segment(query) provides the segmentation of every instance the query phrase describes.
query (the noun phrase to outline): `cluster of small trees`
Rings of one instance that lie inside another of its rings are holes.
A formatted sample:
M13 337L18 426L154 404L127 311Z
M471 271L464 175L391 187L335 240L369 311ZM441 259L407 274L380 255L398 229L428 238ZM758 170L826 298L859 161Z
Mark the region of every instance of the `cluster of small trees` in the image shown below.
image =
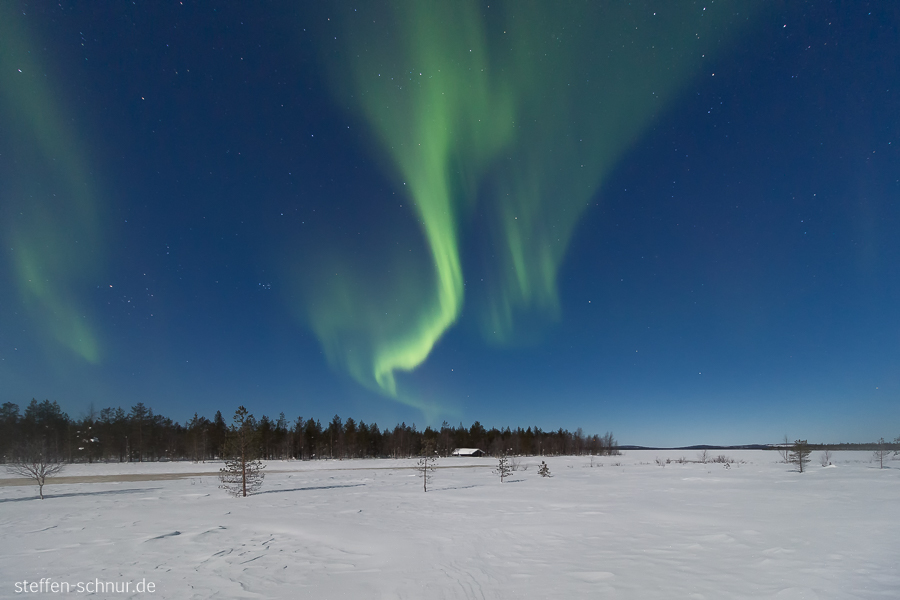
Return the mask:
M880 441L856 443L841 442L835 443L831 442L827 443L809 443L809 446L812 451L874 451L879 447ZM785 455L793 444L787 435L785 435L782 443L777 446L778 451L786 463ZM889 446L891 450L900 454L900 436L891 443L885 440L884 443Z
M258 491L262 485L264 479L263 466L259 458L259 434L252 428L253 416L241 405L234 415L234 421L226 435L227 458L225 467L219 470L220 487L236 497L245 497ZM436 468L438 454L430 441L425 444L421 455L413 468L417 471L423 482L423 490L426 494ZM513 461L504 453L500 453L497 467L492 473L499 475L501 484L518 468L518 463ZM542 461L537 473L543 477L550 477L550 471L546 461Z
M436 469L437 455L431 447L427 447L419 459L414 467L423 481L423 491L427 492L428 486L432 479L433 474ZM515 471L519 468L519 463L502 452L498 458L498 465L491 473L499 476L501 484ZM537 472L542 477L551 477L549 466L542 460Z
M785 444L779 451L782 455L784 462L794 464L802 474L806 469L806 465L810 462L810 455L812 448L806 440L797 440L791 445ZM892 454L896 456L900 454L900 450L895 450L889 442L886 442L884 438L880 438L876 443L872 455L873 459L877 462L880 468L884 469L884 463ZM821 463L823 467L831 465L831 450L826 448L821 455ZM894 442L893 447L900 443L900 436Z
M22 415L18 405L8 402L0 406L0 461L13 460L27 444L41 443L49 457L65 462L187 460L201 461L224 458L229 427L219 410L211 420L196 414L183 424L157 413L139 402L128 411L120 408L89 409L81 419L73 419L61 410L57 402L31 400ZM325 425L316 419L299 417L290 422L282 412L276 419L264 415L257 419L248 414L246 427L253 430L261 459L297 459L419 456L428 444L441 456L447 456L457 447L477 447L492 455L508 452L520 455L618 454L617 444L612 434L586 436L580 428L573 433L563 429L545 432L538 427L487 429L477 421L467 428L443 423L441 427L420 429L403 423L389 429L349 418L345 420L336 415Z

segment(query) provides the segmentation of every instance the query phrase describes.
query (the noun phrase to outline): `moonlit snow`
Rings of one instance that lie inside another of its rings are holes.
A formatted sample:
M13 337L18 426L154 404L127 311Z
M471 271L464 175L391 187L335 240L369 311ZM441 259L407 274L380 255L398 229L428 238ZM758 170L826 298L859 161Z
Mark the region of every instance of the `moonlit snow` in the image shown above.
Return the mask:
M44 488L47 500L34 499L38 489L7 478L0 481L0 597L26 597L14 587L24 580L154 582L155 593L96 595L102 597L211 598L469 598L768 599L787 600L900 598L900 460L878 470L865 452L834 452L832 467L822 467L815 452L807 472L800 474L769 451L714 451L736 460L729 464L665 463L665 459L698 459L695 451L631 451L616 457L582 457L545 457L553 478L538 477L539 457L519 458L523 466L503 484L492 472L494 459L443 458L426 494L410 460L270 461L261 494L234 499L218 488L217 463L74 464Z

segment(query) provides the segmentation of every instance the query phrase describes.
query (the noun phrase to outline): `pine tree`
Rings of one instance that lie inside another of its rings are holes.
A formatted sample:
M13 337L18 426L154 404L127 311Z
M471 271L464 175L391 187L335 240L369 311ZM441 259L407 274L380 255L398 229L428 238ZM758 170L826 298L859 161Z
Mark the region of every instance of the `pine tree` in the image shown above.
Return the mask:
M436 464L437 456L432 444L429 442L425 444L422 456L417 461L415 468L422 477L423 479L423 488L426 493L427 491L427 484L431 479L433 473L436 469Z
M809 463L810 459L809 456L811 451L809 448L806 440L796 440L790 450L788 459L790 463L798 466L799 472L804 472L805 466Z
M508 457L505 454L501 454L499 458L498 465L497 469L492 472L500 476L501 483L509 476L512 470L510 466Z
M234 421L227 433L225 445L226 466L220 470L219 478L222 484L220 487L235 497L241 496L245 497L259 490L263 483L264 475L262 471L264 467L259 460L259 444L253 417L244 406L239 406L234 416Z
M543 477L552 477L550 472L549 467L542 459L541 465L540 465L537 473Z

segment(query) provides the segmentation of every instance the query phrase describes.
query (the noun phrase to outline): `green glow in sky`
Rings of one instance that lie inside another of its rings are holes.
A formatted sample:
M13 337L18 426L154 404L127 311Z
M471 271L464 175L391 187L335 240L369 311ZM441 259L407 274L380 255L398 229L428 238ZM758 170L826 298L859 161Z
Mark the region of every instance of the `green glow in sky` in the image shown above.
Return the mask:
M80 290L88 285L100 262L100 231L96 198L90 180L90 171L71 125L71 119L64 117L62 100L54 97L52 79L37 56L37 44L29 44L28 35L17 26L20 18L5 10L0 19L0 123L8 139L14 140L15 154L11 169L3 173L2 227L0 231L13 267L21 297L34 321L57 342L89 362L99 362L101 354L99 340L87 316Z
M414 3L406 5L395 13L403 34L395 40L380 39L377 48L359 48L360 57L352 66L355 87L359 94L361 109L393 159L420 220L430 254L434 275L432 296L409 316L410 322L393 336L380 340L373 357L373 375L378 386L390 394L396 395L395 371L410 371L423 362L444 332L457 320L463 301L463 279L459 250L460 202L465 191L457 171L461 168L475 175L509 138L513 127L509 95L493 87L483 27L472 5L465 3ZM459 25L447 28L447 22Z
M489 3L407 1L335 17L346 20L343 36L347 43L329 64L338 98L364 119L373 133L377 155L386 157L395 186L413 208L422 239L416 251L427 256L430 269L392 252L379 253L386 277L374 277L355 254L333 249L320 260L313 292L307 293L306 315L332 363L347 369L358 382L397 398L396 372L411 371L423 363L443 334L459 319L466 295L464 263L470 260L485 274L483 285L469 295L488 340L499 343L514 341L517 328L539 316L559 317L557 275L580 217L594 201L606 174L690 79L701 74L716 44L706 36L718 27L717 38L725 37L722 27L731 10L707 10L691 2L664 2L633 7L617 2L493 2ZM461 247L468 236L482 236L479 255L462 258ZM405 236L398 226L378 233L386 238Z

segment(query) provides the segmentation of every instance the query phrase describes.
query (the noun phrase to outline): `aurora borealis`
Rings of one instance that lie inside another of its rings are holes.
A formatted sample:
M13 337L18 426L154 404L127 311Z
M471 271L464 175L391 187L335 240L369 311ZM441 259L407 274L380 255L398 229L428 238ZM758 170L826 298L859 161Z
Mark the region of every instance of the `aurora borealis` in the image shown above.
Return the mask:
M421 279L418 270L395 265L401 281L388 285L382 277L366 281L357 270L339 267L332 280L332 262L313 288L308 319L333 362L346 367L359 381L399 399L394 372L411 371L424 362L436 342L458 318L465 299L460 237L474 212L478 216L495 254L482 257L491 282L481 300L485 338L502 343L514 336L518 311L558 313L556 275L577 220L618 156L687 79L698 74L701 63L717 44L704 41L709 30L725 22L721 11L696 11L686 3L665 18L623 6L577 3L562 5L511 2L495 4L496 17L475 2L438 3L400 2L380 10L369 8L336 17L349 44L329 66L341 99L357 105L395 167L393 174L416 213L431 260L431 273ZM390 307L400 298L407 308L399 313ZM409 294L422 297L409 304Z
M99 343L91 323L82 312L83 299L77 291L77 286L97 274L97 265L103 260L97 196L88 165L76 133L65 115L65 107L47 80L45 67L35 58L34 45L20 29L17 20L4 18L0 24L0 67L5 75L0 86L6 109L4 123L5 141L15 146L18 162L5 171L2 213L4 241L10 247L15 283L25 308L40 325L41 335L48 335L88 362L95 363L100 359Z
M0 21L0 234L5 245L0 275L0 375L4 403L48 397L75 415L89 406L148 404L177 417L242 403L255 412L321 416L352 413L368 420L430 423L521 418L523 424L612 429L625 444L776 441L816 415L805 438L896 437L894 432L869 433L885 414L896 416L898 310L896 304L897 145L899 76L889 67L900 17L889 8L765 6L749 2L674 3L408 2L255 7L201 2L95 8L7 3ZM869 416L848 416L861 405Z

